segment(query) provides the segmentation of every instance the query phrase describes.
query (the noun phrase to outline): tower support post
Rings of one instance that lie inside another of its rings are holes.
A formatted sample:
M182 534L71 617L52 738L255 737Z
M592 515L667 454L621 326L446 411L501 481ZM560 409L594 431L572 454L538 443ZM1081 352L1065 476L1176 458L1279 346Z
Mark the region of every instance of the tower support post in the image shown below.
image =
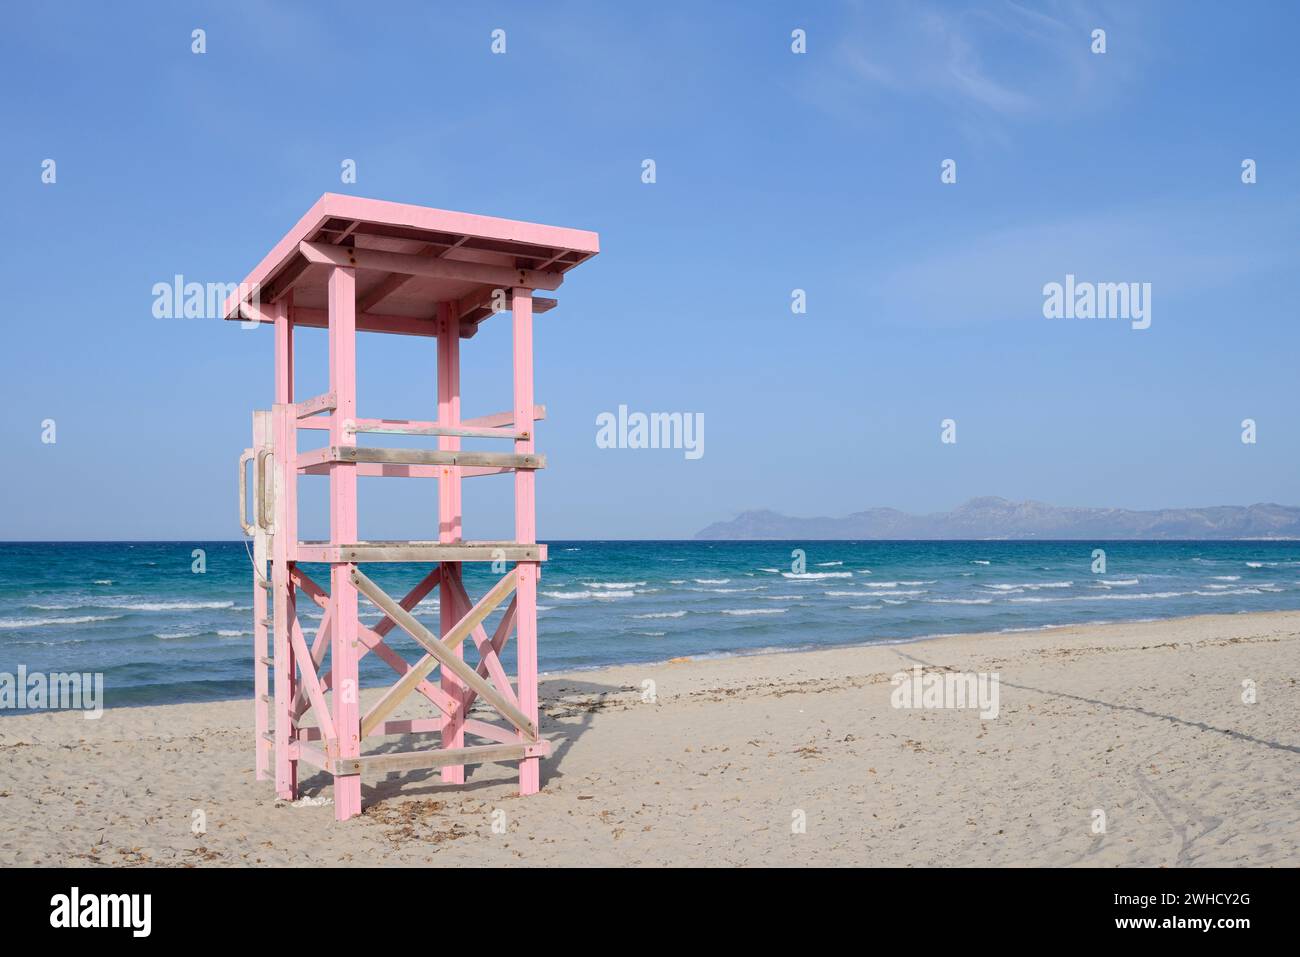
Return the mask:
M351 576L353 567L350 562L336 561L331 565L331 655L333 724L337 739L338 755L326 755L335 762L335 819L344 821L361 813L361 781L359 773L339 773L339 761L360 756L359 649L358 593ZM328 338L330 391L335 395L329 430L331 447L356 446L356 436L344 426L356 418L355 269L338 266L332 268L328 283ZM357 465L353 462L338 461L331 463L329 472L330 542L334 546L358 541L357 491Z
M459 322L453 312L453 302L440 302L438 308L437 361L438 426L450 428L459 427L461 418ZM461 470L457 467L442 467L439 472L439 542L458 543L463 537ZM441 748L458 749L464 746L466 687L450 669L442 668L440 687L457 706L452 714L443 716L441 731ZM440 630L447 634L470 608L461 608L458 601L463 565L458 562L442 562L442 585L440 592ZM443 783L463 784L465 779L464 765L444 765L440 772ZM461 448L460 436L443 435L437 440L441 451L455 451ZM458 645L452 653L463 658L463 646Z
M514 404L514 428L521 437L515 441L515 453L531 455L534 451L533 313L532 289L516 286L512 291ZM516 652L519 708L534 726L538 726L538 702L536 596L539 566L537 562L521 561L516 566L517 636ZM515 540L519 543L536 543L535 471L522 469L515 472ZM535 794L540 788L540 770L538 757L525 757L519 764L519 787L521 795Z
M296 486L296 475L289 473L285 451L297 438L292 423L293 367L293 338L289 302L280 302L274 308L275 348L275 402L272 413L272 467L267 470L268 488L263 489L263 502L257 503L258 512L263 511L266 496L272 501L272 523L271 627L273 632L275 775L277 796L285 800L296 801L298 788L298 761L291 755L296 737L291 715L294 686L295 662L289 638L290 593L294 587L289 573L290 537L293 532L285 526L288 512L285 490Z

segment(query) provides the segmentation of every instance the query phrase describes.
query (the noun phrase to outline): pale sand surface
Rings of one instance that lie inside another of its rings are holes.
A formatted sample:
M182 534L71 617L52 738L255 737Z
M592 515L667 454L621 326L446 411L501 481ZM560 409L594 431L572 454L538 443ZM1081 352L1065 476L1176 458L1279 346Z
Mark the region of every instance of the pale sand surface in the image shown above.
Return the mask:
M98 722L65 712L0 718L0 864L35 864L720 865L1300 865L1299 736L1300 612L1097 626L617 668L550 676L543 683L544 734L557 741L556 755L543 763L543 793L519 799L512 767L474 767L464 788L442 786L432 771L364 781L364 817L340 826L330 806L287 806L252 775L249 701L110 710ZM928 667L1001 674L1000 716L982 721L975 711L898 710L890 706L890 675L919 662ZM302 764L303 794L330 796L327 777ZM1256 682L1258 703L1241 702L1244 679ZM190 832L195 810L206 814L207 834ZM1106 834L1092 833L1095 808L1107 814ZM642 681L655 681L656 703L642 701ZM504 811L506 833L493 833L493 811ZM806 833L791 833L793 815L806 816Z

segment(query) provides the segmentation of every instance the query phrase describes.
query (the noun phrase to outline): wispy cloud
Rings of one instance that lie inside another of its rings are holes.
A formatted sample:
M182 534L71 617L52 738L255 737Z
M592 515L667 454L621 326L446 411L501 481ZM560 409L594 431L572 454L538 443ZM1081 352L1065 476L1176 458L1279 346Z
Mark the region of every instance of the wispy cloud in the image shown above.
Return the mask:
M1090 31L1098 26L1119 29L1130 38L1135 14L1122 8L1117 12L1066 1L1033 8L1010 0L990 6L961 6L894 0L884 3L852 4L824 68L814 75L810 95L831 110L882 98L912 97L948 105L954 112L978 115L981 120L1012 120L1053 110L1098 108L1131 74L1129 61L1112 57L1100 71L1090 48Z

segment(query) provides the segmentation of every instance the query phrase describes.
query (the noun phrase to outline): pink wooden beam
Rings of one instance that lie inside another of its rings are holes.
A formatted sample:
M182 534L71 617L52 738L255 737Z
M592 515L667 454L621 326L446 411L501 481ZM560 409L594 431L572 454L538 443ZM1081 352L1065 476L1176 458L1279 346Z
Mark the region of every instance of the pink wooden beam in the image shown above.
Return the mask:
M297 798L297 761L290 756L293 741L292 702L295 695L294 679L295 665L288 624L296 605L294 585L289 576L291 508L294 499L282 492L296 483L292 457L286 454L292 440L296 443L296 432L289 427L293 396L293 337L288 302L274 306L275 344L274 404L272 418L275 475L274 488L283 493L274 496L275 511L272 556L272 615L274 667L274 725L276 790L279 797L291 801Z
M329 595L303 571L295 565L290 571L290 575L296 586L307 594L311 600L323 609L328 610L329 602Z
M376 730L371 733L372 737L378 736L431 733L439 731L443 720L440 716L435 718L394 719L383 722ZM501 743L514 743L518 740L515 729L496 725L476 719L467 719L465 723L465 733ZM299 729L300 740L307 741L320 740L322 736L320 728L309 726Z
M386 615L373 630L358 623L358 638L363 647L358 653L358 661L372 650L401 677L412 667L383 641L384 637L396 624ZM434 569L404 597L399 605L408 611L416 606L440 581L441 569ZM458 708L458 703L447 697L440 689L426 681L422 681L415 688L444 713L450 713ZM313 597L325 595L305 573L298 572L302 580L312 591ZM333 675L332 668L322 677L322 688L329 691L332 687Z
M442 568L434 568L415 586L408 592L398 604L403 609L409 611L414 608L435 589L440 586L442 578ZM396 622L390 617L386 615L377 624L373 630L376 635L384 637L396 626Z
M534 448L532 411L534 407L533 358L532 289L520 285L512 290L514 397L514 427L529 437L515 441L515 453L533 454ZM538 565L534 562L519 562L516 567L517 636L518 696L520 710L538 729L538 706L536 598ZM535 472L519 468L515 474L515 541L523 543L536 542L535 497ZM535 794L540 788L539 758L529 757L520 761L520 795Z
M385 464L377 463L356 463L358 477L442 478L447 466ZM502 474L513 472L513 468L503 467L475 466L451 466L459 472L461 478L468 478ZM319 463L299 468L300 474L311 475L329 475L329 463ZM300 556L299 561L310 560Z
M376 653L380 659L387 663L399 677L404 677L413 666L389 647L382 637L376 635L369 629L362 626L359 630L360 639L367 649ZM440 731L448 716L460 710L460 702L450 697L443 690L426 679L423 679L414 687L445 716L439 719L438 727Z
M450 303L440 303L438 309L437 386L439 426L451 428L460 425L460 341L457 321ZM458 469L446 468L439 478L439 541L453 544L462 538L461 513L461 477ZM457 707L446 715L441 732L441 746L445 749L463 747L466 687L450 669L441 669L441 688L448 697L457 703ZM440 631L444 636L454 627L461 616L457 612L455 596L461 575L460 563L443 563L443 586L440 607ZM443 783L463 784L464 765L448 765L440 769ZM461 447L460 437L442 434L438 439L439 450L454 451ZM452 653L463 658L463 645L458 644Z
M493 641L489 638L480 623L473 628L471 635L480 654L480 670L490 679L502 696L514 706L518 708L518 699L499 659L498 653ZM460 616L466 614L473 605L461 581L455 581L452 585ZM467 688L465 709L468 713L468 703L474 694L473 689ZM516 602L512 599L512 607Z
M315 634L308 658L298 663L301 668L309 664L312 669L318 671L323 661L327 649L331 631L332 606L327 606ZM300 686L295 696L292 712L292 716L296 721L305 713L309 700L306 687ZM301 628L295 620L295 628Z
M274 753L274 742L268 740L271 726L270 687L268 679L268 661L272 661L267 623L270 613L267 572L266 534L262 526L262 515L254 517L254 572L252 585L253 595L254 718L255 780L269 780L271 763ZM261 412L253 412L253 451L259 456L262 449L269 448L272 436L268 434L267 416ZM241 458L240 467L240 495L241 515L245 504L244 472L245 464ZM260 504L255 501L254 507L260 510Z
M295 414L297 419L303 419L324 412L331 412L336 407L336 398L332 392L328 392L295 404ZM329 422L322 422L327 428Z
M290 624L290 639L302 677L302 684L312 707L317 712L317 721L323 732L329 746L327 753L332 753L337 747L334 730L316 671L312 664L314 658L306 646L300 623L295 615Z
M432 422L416 420L409 420L358 418L349 426L344 426L347 430L355 434L367 433L436 436L448 435L462 438L491 438L515 440L518 436L512 429L494 428L478 428L461 425L455 426L445 426Z
M308 262L338 267L485 284L509 288L512 284L527 283L533 288L552 290L559 288L563 281L563 273L549 272L449 259L432 259L415 255L352 247L337 247L326 244L305 241L299 243L298 251Z
M468 428L492 430L493 429L507 429L513 426L514 411L510 410L461 420L461 426ZM437 421L393 418L363 418L357 420L358 425L371 424L422 427L438 427ZM328 430L330 426L328 418L317 418L298 422L298 429ZM546 416L546 406L537 403L534 407L534 420L544 420Z
M436 336L436 322L428 318L370 313L362 313L357 316L357 332L367 332L432 337ZM328 310L306 307L295 307L294 312L295 325L313 328L328 328Z
M360 724L358 667L358 593L350 577L350 565L341 562L331 565L331 600L333 608L331 636L331 669L334 679L333 722L338 738L338 758L346 759L360 756ZM337 397L330 433L330 445L355 445L355 437L344 432L342 422L356 415L355 306L355 270L348 268L333 268L328 282L330 391ZM334 545L357 540L357 477L354 464L335 462L330 469L330 539ZM361 784L359 775L334 775L335 819L343 821L361 813Z
M437 317L399 315L366 311L359 311L357 315L357 332L437 337ZM328 311L324 309L302 306L292 310L294 324L298 326L324 329L328 327ZM474 318L475 312L471 310L459 324L460 338L469 338L476 333L478 324L482 319ZM255 320L266 322L273 321L266 307L248 307L249 317L243 321ZM559 305L557 299L537 297L535 301L535 312L544 312ZM407 280L414 277L399 277Z
M414 276L395 273L385 277L378 285L363 296L358 305L359 311L368 312L386 298L394 293L411 280ZM469 236L461 236L454 243L444 246L428 244L415 255L425 255L431 258L441 258L454 249L459 247L468 240Z
M511 601L497 627L491 640L492 651L499 657L517 620L517 596ZM471 687L467 692L464 708L467 714L477 698L477 694ZM481 677L487 677L487 663L482 658L476 670ZM519 699L515 698L516 705Z
M382 656L390 665L394 665L394 658L400 661L400 657L390 651L382 640L396 624L386 615L373 630L359 625L360 638L363 646L358 652L358 663L370 650L379 650ZM408 611L412 610L435 588L439 585L441 578L441 568L436 568L429 573L399 602L399 606ZM332 669L323 677L324 685L327 689L332 686ZM382 645L382 650L375 646ZM327 610L326 619L330 615ZM399 673L405 673L403 668Z

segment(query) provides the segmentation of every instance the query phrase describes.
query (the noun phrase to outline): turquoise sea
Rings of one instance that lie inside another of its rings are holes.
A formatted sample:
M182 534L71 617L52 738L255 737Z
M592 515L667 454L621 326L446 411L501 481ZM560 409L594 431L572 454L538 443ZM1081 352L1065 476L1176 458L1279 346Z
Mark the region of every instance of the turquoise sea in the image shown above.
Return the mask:
M1031 630L1084 622L1107 622L1300 608L1300 542L560 542L551 542L539 592L540 663L544 671L658 660L902 640L952 633ZM0 672L103 672L107 707L252 696L252 583L250 558L242 542L0 543ZM424 574L421 566L373 565L366 570L382 586L400 596ZM375 655L363 660L363 684L390 684L394 675ZM466 565L466 587L476 597L491 583L489 569ZM309 636L319 622L320 611L305 599L298 608ZM436 593L417 608L417 615L437 629ZM415 658L416 645L395 629L390 641L400 652ZM329 585L325 566L303 566L318 583ZM1093 550L1106 551L1106 571L1093 572ZM204 550L206 570L192 571L194 549ZM382 617L368 607L367 622Z

